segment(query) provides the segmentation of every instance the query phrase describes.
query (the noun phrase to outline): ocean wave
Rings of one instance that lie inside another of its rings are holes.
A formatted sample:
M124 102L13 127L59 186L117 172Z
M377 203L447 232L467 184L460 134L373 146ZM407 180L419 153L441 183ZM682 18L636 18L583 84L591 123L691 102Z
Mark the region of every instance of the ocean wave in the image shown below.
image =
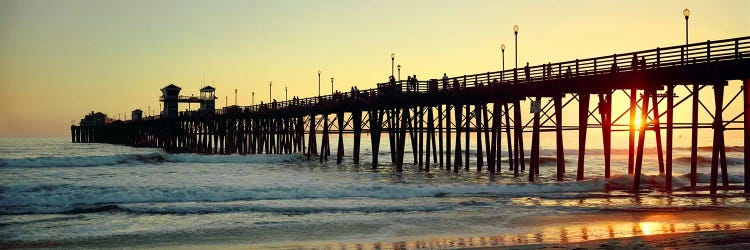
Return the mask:
M427 186L378 184L329 188L317 187L281 187L261 188L223 187L160 187L138 188L99 187L66 185L32 185L0 186L0 214L29 213L61 213L88 205L157 202L216 202L250 200L267 200L325 198L368 198L397 199L417 197L473 196L513 196L540 193L603 191L605 183L603 179L575 182L552 183L542 184L479 184Z
M711 167L712 156L697 156L696 158L697 166L702 167ZM687 156L683 157L677 157L673 159L674 164L686 165L690 166L691 162L691 156ZM727 157L727 165L744 165L744 158Z
M61 214L78 214L112 212L119 212L137 214L173 214L177 215L196 214L227 213L245 212L270 213L288 215L297 215L321 213L350 213L354 212L367 213L390 213L413 212L431 212L451 210L461 206L468 206L463 204L446 204L448 203L429 205L396 205L378 204L359 206L278 206L271 205L236 203L228 202L218 203L214 202L210 203L182 202L184 203L177 203L156 204L152 203L116 204L93 204L66 206L26 206L6 208L0 208L0 214L48 214L52 213Z
M246 211L286 213L312 213L330 211L390 212L407 211L427 211L435 208L403 207L388 207L388 199L405 199L425 197L536 197L558 199L606 196L612 195L609 191L628 191L632 188L633 176L627 175L619 175L608 179L594 178L572 182L515 184L455 184L433 185L397 185L382 183L359 184L331 187L309 186L243 187L207 186L188 187L184 186L166 187L115 187L81 186L68 184L54 185L47 184L31 185L0 185L0 214L23 214L36 213L49 214L72 213L121 212L148 213L202 213ZM299 208L279 208L259 206L226 206L221 203L248 201L299 201L305 199L329 199L338 200L359 198L384 199L382 211L377 208L343 208L331 207L325 203L314 206ZM654 175L641 175L641 189L660 190L665 186L664 176ZM202 206L178 205L162 207L144 207L131 204L150 203L215 203L211 206ZM689 175L677 175L673 179L674 189L689 186ZM743 175L729 175L730 183L742 183ZM709 179L708 174L698 174L698 183L707 183Z
M290 162L301 161L304 157L300 154L274 155L211 155L189 154L170 154L162 152L152 152L154 153L136 154L120 154L105 156L82 156L60 157L41 157L14 159L0 159L0 167L84 167L114 165L124 164L143 163L179 162L190 163L267 163Z

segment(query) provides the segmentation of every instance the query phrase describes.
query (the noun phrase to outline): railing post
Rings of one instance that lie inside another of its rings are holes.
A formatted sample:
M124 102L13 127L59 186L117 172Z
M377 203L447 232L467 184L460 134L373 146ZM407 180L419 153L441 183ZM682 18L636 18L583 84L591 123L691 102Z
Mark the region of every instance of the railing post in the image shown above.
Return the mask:
M656 63L656 68L659 68L660 66L660 49L658 46L656 50L657 54Z
M739 39L736 39L734 45L735 43L735 60L739 60L740 59L739 50L739 42L738 44Z
M711 62L710 45L710 40L708 40L706 46L707 46L706 50L707 58L707 63L710 63Z
M680 61L682 65L685 65L685 47L683 47L685 46L681 47L681 59Z
M575 76L577 77L579 74L579 59L576 59L575 64Z

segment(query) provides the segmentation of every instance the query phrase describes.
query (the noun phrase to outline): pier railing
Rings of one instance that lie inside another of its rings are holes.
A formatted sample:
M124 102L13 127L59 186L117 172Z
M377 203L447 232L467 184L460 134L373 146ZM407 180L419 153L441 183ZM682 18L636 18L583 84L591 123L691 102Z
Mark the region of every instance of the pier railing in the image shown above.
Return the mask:
M458 91L468 88L483 86L526 84L531 84L560 79L600 75L641 70L655 69L696 64L738 60L750 58L750 36L736 38L702 42L612 55L531 66L527 68L515 68L499 71L451 77L446 80L442 79L433 79L426 81L419 81L415 84L410 84L407 80L402 80L391 83L379 83L377 88L361 90L354 92L343 92L327 95L252 105L253 106L232 106L215 110L213 114L224 114L232 112L255 112L296 108L307 108L336 103L342 100L376 98L383 95L411 93L426 93L436 91ZM180 112L180 115L191 115L200 114L199 111Z

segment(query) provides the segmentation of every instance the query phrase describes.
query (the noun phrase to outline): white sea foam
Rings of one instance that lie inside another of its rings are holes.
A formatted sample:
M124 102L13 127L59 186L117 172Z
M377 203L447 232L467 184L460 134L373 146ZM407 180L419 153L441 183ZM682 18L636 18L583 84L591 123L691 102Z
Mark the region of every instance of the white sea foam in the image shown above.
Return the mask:
M303 156L298 154L278 155L211 155L189 154L170 154L162 152L152 152L154 153L136 154L119 154L104 156L82 156L60 157L39 157L15 159L0 159L0 167L84 167L114 165L122 164L145 163L173 162L196 163L263 163L292 162L302 160Z
M608 179L598 178L573 182L531 184L455 184L433 185L398 185L383 183L351 184L340 186L323 187L319 186L257 187L150 187L146 188L132 187L127 188L66 185L0 185L0 214L17 213L60 213L72 210L81 205L159 202L212 202L254 200L273 200L319 198L351 198L356 197L394 199L421 197L465 196L505 197L528 196L549 196L547 194L600 192L611 190L629 190L632 184L632 176L624 175ZM649 176L643 175L641 179L642 187L663 186L664 178L660 176ZM689 181L686 176L676 176L673 183L677 187L688 185ZM729 175L730 182L738 182L742 180L742 175ZM707 176L699 175L699 182L708 182Z
M437 197L446 196L511 196L537 193L584 192L604 190L605 180L587 180L589 181L540 184L498 184L421 186L415 185L397 185L373 183L369 185L329 187L282 187L260 188L198 187L140 188L97 187L66 185L28 185L0 186L0 213L59 213L69 211L80 205L155 202L182 202L205 201L213 202L243 200L266 200L320 198L348 198L352 197L385 198Z

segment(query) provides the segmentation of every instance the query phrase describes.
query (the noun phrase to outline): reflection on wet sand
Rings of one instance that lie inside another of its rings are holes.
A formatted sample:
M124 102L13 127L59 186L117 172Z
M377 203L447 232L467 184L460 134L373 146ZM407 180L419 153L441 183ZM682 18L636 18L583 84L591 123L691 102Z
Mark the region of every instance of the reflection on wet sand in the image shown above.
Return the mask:
M736 230L750 229L750 212L742 209L718 209L706 211L702 210L673 212L675 211L660 212L644 211L624 213L563 214L534 217L526 217L510 222L510 227L515 232L509 233L496 233L488 232L487 236L456 237L446 236L434 236L419 240L410 240L394 242L358 243L338 242L334 243L314 242L306 242L302 248L325 249L400 249L469 248L511 246L534 244L578 243L582 242L639 236L659 235L683 233ZM288 248L289 246L273 246L266 245L252 247L266 248L271 247Z
M338 243L318 245L312 249L410 249L461 248L491 247L537 244L572 243L606 239L666 234L727 230L733 230L750 229L750 220L729 222L722 224L700 223L664 223L652 221L623 223L600 225L580 225L545 228L542 232L513 235L502 235L475 237L433 238L425 240L404 241L396 242L379 242L367 244L359 243Z

